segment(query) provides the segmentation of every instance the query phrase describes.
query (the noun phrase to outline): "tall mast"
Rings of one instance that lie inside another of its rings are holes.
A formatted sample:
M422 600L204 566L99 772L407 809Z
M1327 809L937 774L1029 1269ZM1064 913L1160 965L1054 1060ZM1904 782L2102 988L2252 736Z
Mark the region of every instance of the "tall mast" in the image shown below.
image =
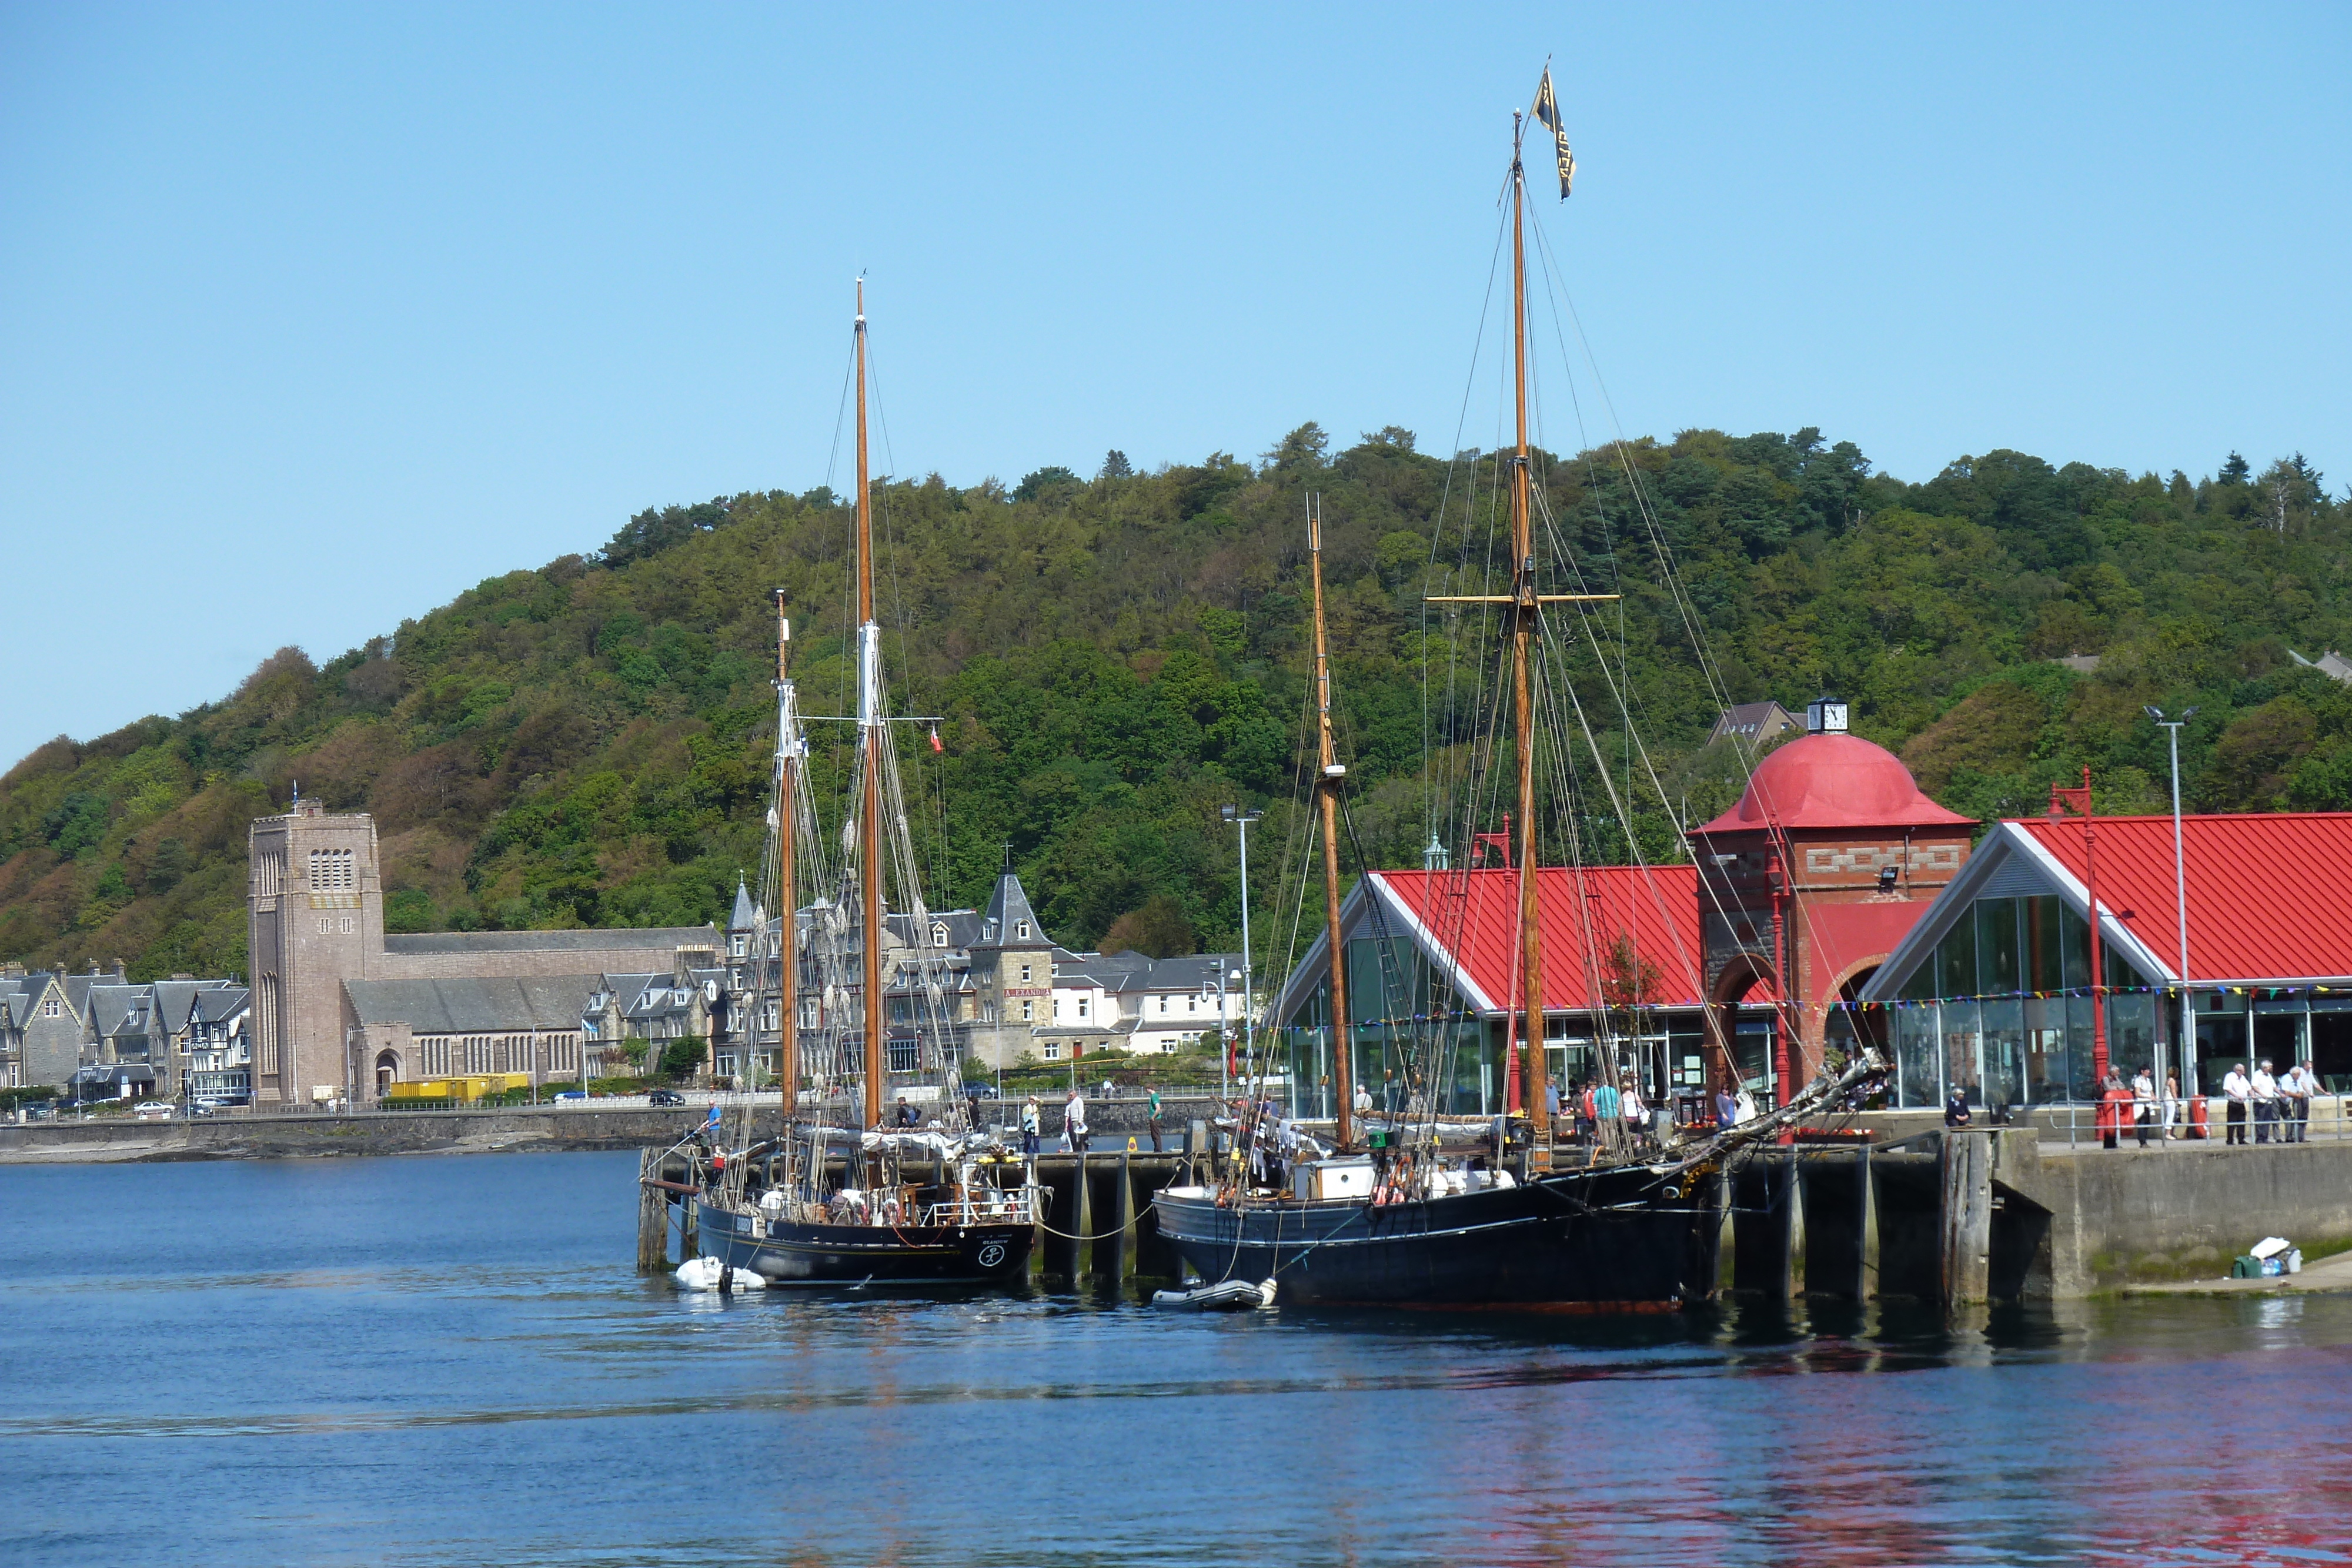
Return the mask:
M1514 262L1513 292L1517 437L1511 497L1513 541L1511 643L1518 817L1519 925L1522 1030L1521 1094L1539 1162L1544 1162L1550 1130L1544 1092L1547 1076L1541 997L1541 967L1530 651L1541 615L1531 521L1527 382L1527 323L1523 220L1524 176L1520 152L1524 119L1515 112L1511 183Z
M864 778L859 827L862 883L865 1125L875 1128L883 1123L886 1083L883 1064L887 1007L882 986L882 886L879 779L883 723L878 624L875 621L866 408L866 321L863 308L863 277L858 278L856 328L856 500L859 682L857 712Z
M1330 687L1320 562L1320 496L1309 499L1310 557L1315 640L1315 668L1319 770L1316 788L1320 819L1328 956L1331 1031L1335 1064L1334 1083L1337 1104L1336 1138L1342 1150L1353 1145L1353 1069L1339 890L1338 805L1346 768L1337 760L1331 717Z
M782 589L776 591L778 623L776 685L779 695L776 899L781 907L766 914L779 921L778 976L779 1061L782 1116L787 1126L797 1107L799 1067L797 1046L797 933L794 854L797 818L797 768L800 753L793 686L788 676L789 624Z

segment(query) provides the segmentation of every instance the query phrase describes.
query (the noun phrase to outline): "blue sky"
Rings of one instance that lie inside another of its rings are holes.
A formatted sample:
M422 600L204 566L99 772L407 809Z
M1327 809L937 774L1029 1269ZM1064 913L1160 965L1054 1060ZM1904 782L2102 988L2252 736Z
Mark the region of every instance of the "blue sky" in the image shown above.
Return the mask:
M1738 432L1816 425L1906 478L1999 445L2139 471L2306 452L2339 492L2352 475L2347 277L2352 268L2347 7L262 7L0 4L0 529L11 591L0 613L0 758L220 696L279 644L328 657L492 574L596 547L644 506L828 479L854 274L866 269L887 442L876 465L967 483L1057 463L1089 473L1115 445L1141 465L1265 449L1309 417L1340 435L1397 423L1444 451L1462 425L1512 109L1550 54L1581 169L1572 202L1538 204L1609 397L1580 382L1586 439L1715 425ZM1578 444L1555 348L1543 388L1548 444ZM1482 372L1461 440L1492 442L1496 388Z

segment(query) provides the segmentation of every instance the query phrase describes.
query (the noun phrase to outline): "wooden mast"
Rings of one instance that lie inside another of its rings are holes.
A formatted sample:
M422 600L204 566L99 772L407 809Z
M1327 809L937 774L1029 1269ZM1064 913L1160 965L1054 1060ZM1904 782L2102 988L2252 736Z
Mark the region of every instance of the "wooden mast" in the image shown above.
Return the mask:
M856 498L859 684L857 716L864 772L859 829L861 858L865 1126L882 1125L887 1086L883 1063L887 1009L882 982L882 870L880 863L881 678L878 626L875 619L866 399L866 321L863 308L863 277L858 278L856 327Z
M1514 543L1511 644L1518 818L1521 1051L1520 1088L1538 1163L1547 1165L1550 1129L1544 1093L1547 1073L1541 996L1541 949L1538 900L1538 844L1535 802L1531 644L1539 626L1540 609L1531 519L1527 381L1525 261L1523 222L1524 176L1521 157L1522 118L1515 112L1511 180L1514 261L1513 289L1517 439L1511 495L1511 517Z
M1309 497L1310 559L1315 642L1315 670L1318 752L1318 800L1320 816L1334 1071L1337 1142L1344 1151L1354 1143L1353 1067L1341 929L1338 838L1338 806L1346 768L1337 760L1331 717L1330 686L1320 561L1320 510L1318 496Z
M781 907L765 915L779 921L778 980L779 1020L779 1071L783 1124L788 1125L797 1107L799 1064L797 1046L795 843L798 762L800 752L793 690L788 676L789 622L786 618L783 590L776 591L778 626L776 685L779 694L776 897Z

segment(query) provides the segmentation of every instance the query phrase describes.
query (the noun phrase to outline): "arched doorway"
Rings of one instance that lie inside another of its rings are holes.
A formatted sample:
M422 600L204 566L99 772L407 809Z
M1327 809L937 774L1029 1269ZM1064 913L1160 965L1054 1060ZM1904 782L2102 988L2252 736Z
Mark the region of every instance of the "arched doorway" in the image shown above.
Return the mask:
M397 1053L388 1049L380 1052L375 1061L376 1098L380 1101L388 1098L390 1087L397 1077L399 1067Z
M1760 1109L1780 1104L1801 1085L1804 1075L1801 1053L1795 1042L1783 1040L1788 1027L1784 1009L1777 1005L1780 988L1769 964L1754 954L1740 954L1722 969L1712 990L1709 1011L1719 1044L1732 1068L1732 1088L1747 1090Z

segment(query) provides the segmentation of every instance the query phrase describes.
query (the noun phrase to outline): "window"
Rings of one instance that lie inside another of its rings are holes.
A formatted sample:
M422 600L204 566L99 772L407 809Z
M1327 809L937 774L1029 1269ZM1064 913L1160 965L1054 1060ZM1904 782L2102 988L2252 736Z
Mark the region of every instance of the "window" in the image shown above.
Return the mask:
M1020 967L1020 982L1024 985L1032 983L1032 966L1024 964Z
M1061 1046L1058 1041L1047 1040L1043 1045L1043 1059L1047 1061L1056 1061L1061 1060Z
M1080 1020L1085 1020L1088 1015L1088 998L1082 996L1076 1000L1076 1009L1077 1016Z
M351 935L354 933L356 928L356 918L347 915L342 917L340 922L340 932L344 935Z
M1168 1014L1170 1008L1170 998L1163 995L1159 999L1159 1010L1161 1015Z
M1030 923L1024 920L1016 923L1016 936L1021 939L1027 939L1031 934Z
M43 1006L43 1017L53 1019L60 1016L61 1007L59 998L52 996L45 999Z
M310 885L311 892L352 891L356 885L353 851L346 850L316 850L309 852Z
M739 958L746 956L748 937L739 932L730 937L730 955Z
M1033 1002L1024 999L1022 1004L1022 1016L1023 1021L1033 1021Z
M932 943L935 947L946 947L949 944L949 932L944 924L935 924L932 929Z

